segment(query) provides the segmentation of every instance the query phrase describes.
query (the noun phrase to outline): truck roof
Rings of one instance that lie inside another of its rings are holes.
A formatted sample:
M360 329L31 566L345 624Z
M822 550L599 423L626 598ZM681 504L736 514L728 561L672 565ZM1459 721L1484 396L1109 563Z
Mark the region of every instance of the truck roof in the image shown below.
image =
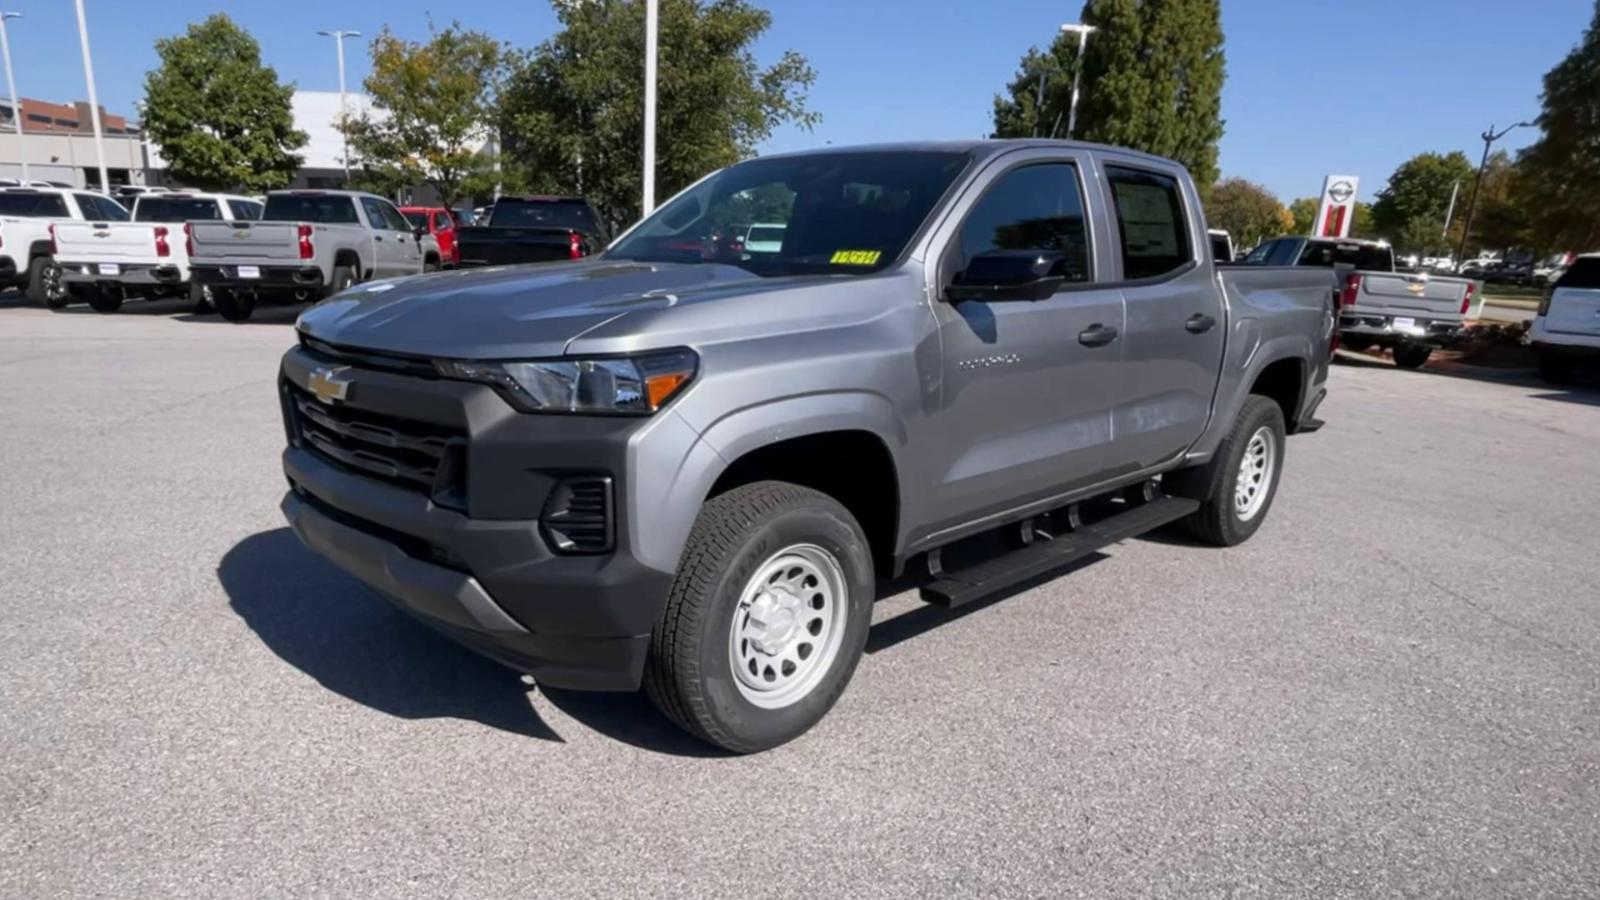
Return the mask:
M1118 146L1090 142L1043 138L1017 138L1013 139L980 139L881 143L840 146L833 145L819 148L766 155L761 158L834 153L879 152L930 152L969 153L981 160L1009 151L1032 148L1075 149L1102 152L1112 152L1125 156L1138 157L1170 164L1170 159Z
M332 189L286 189L267 192L266 197L281 196L342 196L354 198L367 197L385 200L385 202L392 202L379 195L364 191Z

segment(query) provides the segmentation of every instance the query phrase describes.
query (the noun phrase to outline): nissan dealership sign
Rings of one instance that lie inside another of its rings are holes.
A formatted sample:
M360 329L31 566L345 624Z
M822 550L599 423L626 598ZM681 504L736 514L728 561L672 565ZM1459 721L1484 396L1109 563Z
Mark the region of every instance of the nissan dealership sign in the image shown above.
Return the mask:
M1330 175L1325 178L1318 212L1313 229L1313 235L1327 237L1348 237L1351 228L1359 181L1358 176Z

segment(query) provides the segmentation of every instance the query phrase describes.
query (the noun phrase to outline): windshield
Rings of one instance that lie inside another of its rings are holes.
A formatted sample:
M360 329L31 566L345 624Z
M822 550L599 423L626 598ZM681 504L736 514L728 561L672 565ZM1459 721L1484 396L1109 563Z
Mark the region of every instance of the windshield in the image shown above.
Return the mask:
M970 162L970 154L930 151L816 153L755 160L734 165L709 177L645 220L606 254L607 258L667 262L715 262L739 266L764 277L806 273L861 274L880 270L894 262L954 180ZM775 251L749 252L743 243L746 233L750 241L781 243Z
M213 220L221 218L219 205L215 200L203 199L177 199L147 194L136 200L133 221L169 223L182 222L192 220Z
M64 201L60 195L52 194L0 192L0 215L27 217L69 217Z
M266 221L301 221L328 224L359 224L352 197L344 195L312 194L276 194L268 196L262 219Z
M487 225L494 227L550 228L578 231L593 234L598 232L594 218L586 202L581 200L548 199L540 198L501 198L494 203Z

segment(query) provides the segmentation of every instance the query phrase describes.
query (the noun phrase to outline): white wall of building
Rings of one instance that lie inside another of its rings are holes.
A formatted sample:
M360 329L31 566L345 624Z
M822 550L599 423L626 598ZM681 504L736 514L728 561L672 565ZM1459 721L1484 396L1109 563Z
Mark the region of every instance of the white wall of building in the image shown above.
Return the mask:
M26 132L20 137L11 130L0 131L0 177L22 178L22 160L28 162L28 178L68 183L76 187L86 187L98 183L98 159L93 134ZM106 168L114 170L127 170L129 183L145 184L145 166L141 141L135 137L106 135L103 140Z

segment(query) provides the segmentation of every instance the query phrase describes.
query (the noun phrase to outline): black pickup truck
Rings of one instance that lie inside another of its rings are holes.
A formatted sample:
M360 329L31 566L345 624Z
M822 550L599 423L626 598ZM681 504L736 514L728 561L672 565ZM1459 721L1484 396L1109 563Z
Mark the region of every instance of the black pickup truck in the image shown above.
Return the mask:
M457 240L460 251L460 265L464 267L502 265L577 259L599 252L609 242L609 233L593 207L583 198L548 196L501 197L494 202L486 225L459 228Z

